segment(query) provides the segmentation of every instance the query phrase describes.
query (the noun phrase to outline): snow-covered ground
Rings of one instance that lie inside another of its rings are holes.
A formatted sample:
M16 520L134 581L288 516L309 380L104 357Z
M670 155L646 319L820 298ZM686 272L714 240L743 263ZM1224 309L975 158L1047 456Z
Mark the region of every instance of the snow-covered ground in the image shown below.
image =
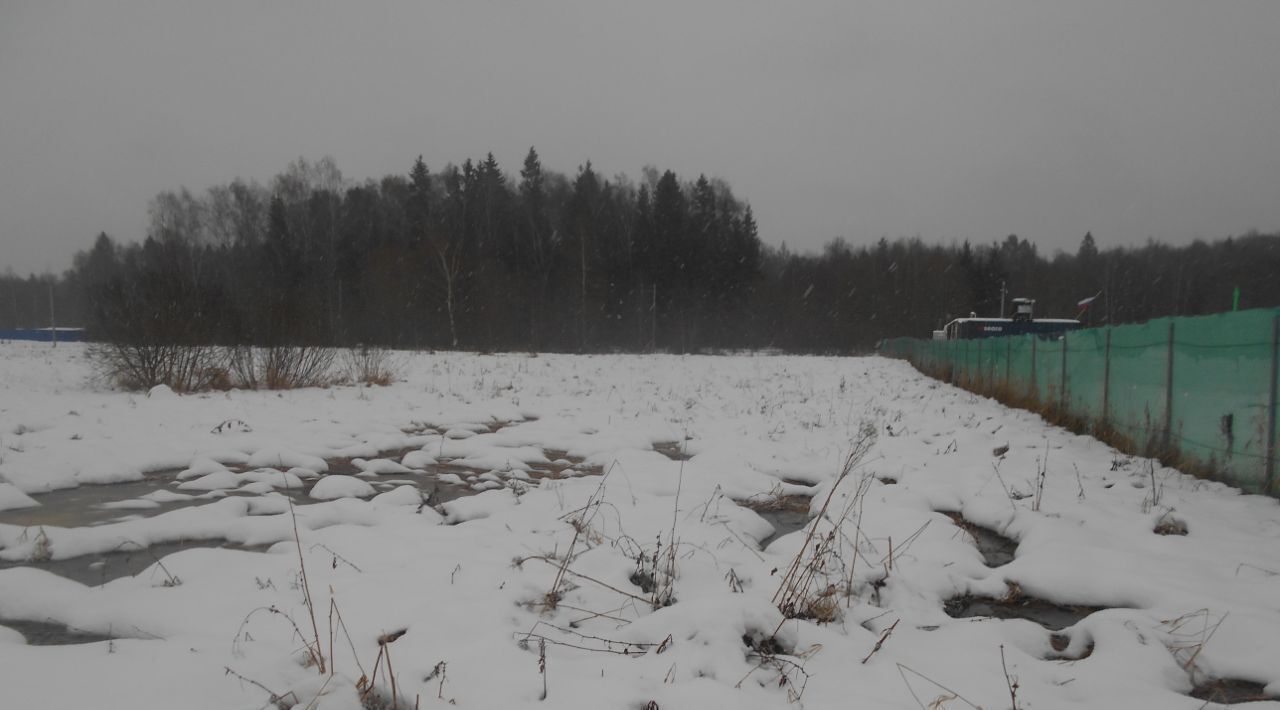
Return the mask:
M1199 708L1191 688L1215 677L1253 682L1280 696L1280 504L1118 454L1092 439L1047 426L1040 418L922 377L903 362L869 358L401 354L401 379L392 386L148 396L96 388L82 345L0 344L0 708L131 708L276 707L358 708L367 683L366 707L391 707L393 689L400 706L623 708ZM56 574L58 561L186 540L217 541L161 556L145 570L92 586ZM1061 631L1027 619L952 618L966 602L1007 598L1014 615L1045 606ZM775 538L766 516L793 496L810 496L816 524ZM1013 561L989 567L974 541L975 525L1018 541ZM65 628L103 640L69 645L31 645L7 628ZM843 478L842 465L858 442L871 446ZM52 512L70 500L85 513Z

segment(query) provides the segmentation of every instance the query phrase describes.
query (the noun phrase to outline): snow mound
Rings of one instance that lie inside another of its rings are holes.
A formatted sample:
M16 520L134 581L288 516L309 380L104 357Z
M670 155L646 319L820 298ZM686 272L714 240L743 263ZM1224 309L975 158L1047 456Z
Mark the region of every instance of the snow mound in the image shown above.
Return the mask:
M171 388L164 384L154 385L148 392L146 396L150 399L159 400L174 399L178 396Z
M24 636L17 631L4 626L0 625L0 646L7 645L26 645L26 640Z
M309 494L311 498L319 500L333 500L341 498L364 498L376 495L376 489L369 483L351 476L334 475L324 477L314 485Z
M304 468L323 473L328 471L328 465L324 460L318 457L300 453L279 447L267 447L257 451L249 458L248 465L254 468L271 468L286 469L295 467Z
M434 456L423 450L407 452L402 458L401 465L410 469L423 469L435 463L436 460Z
M242 482L238 475L228 470L224 470L207 474L198 478L180 483L177 487L181 490L188 490L207 491L233 489L238 488Z
M371 460L359 459L355 459L351 462L365 473L370 473L378 475L386 475L410 473L413 471L409 468L390 459L381 458Z
M423 501L423 497L420 491L414 485L401 485L389 491L378 495L371 499L372 503L391 505L420 505Z
M266 468L250 471L240 475L241 480L257 483L265 483L274 488L295 489L299 490L304 487L302 479L294 473L288 472L283 472L273 469Z
M0 511L13 509L39 506L40 504L32 498L24 493L15 486L6 482L0 483Z
M183 481L227 470L223 464L208 457L197 457L191 461L187 468L177 474L177 479Z

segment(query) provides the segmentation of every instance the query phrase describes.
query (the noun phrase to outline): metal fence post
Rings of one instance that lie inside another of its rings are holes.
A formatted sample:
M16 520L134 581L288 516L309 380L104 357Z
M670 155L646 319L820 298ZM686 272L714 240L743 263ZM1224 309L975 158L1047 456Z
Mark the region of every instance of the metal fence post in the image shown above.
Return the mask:
M948 341L947 354L948 352L947 360L950 366L949 379L949 383L954 385L957 381L956 366L956 351L957 349L955 341Z
M995 379L995 373L996 357L994 352L990 356L990 362L989 371L987 376L988 387L994 387ZM994 345L992 350L994 351Z
M1266 451L1264 493L1271 494L1273 490L1275 471L1275 460L1276 438L1278 361L1280 361L1280 316L1273 316L1271 364L1268 412L1268 445Z
M1038 401L1037 374L1037 338L1034 334L1030 336L1031 344L1030 381L1030 396Z
M983 380L983 368L982 353L983 349L982 344L982 340L978 340L977 345L977 360L975 370L976 377L975 379L980 382Z
M1101 420L1105 428L1109 425L1109 389L1111 365L1110 359L1111 351L1112 329L1109 325L1105 333L1104 370L1102 407Z
M1068 353L1067 333L1064 332L1062 337L1061 358L1060 399L1060 407L1065 414L1067 407L1067 351Z
M1011 356L1012 336L1005 336L1006 348L1006 363L1004 379L1004 386L1007 392L1011 382Z
M1172 440L1173 408L1173 380L1175 323L1171 320L1169 324L1168 334L1166 378L1166 398L1164 432L1166 450L1170 445Z
M973 377L970 358L970 343L973 341L967 340L965 341L964 370L964 377L961 384L966 387L971 387L973 382Z

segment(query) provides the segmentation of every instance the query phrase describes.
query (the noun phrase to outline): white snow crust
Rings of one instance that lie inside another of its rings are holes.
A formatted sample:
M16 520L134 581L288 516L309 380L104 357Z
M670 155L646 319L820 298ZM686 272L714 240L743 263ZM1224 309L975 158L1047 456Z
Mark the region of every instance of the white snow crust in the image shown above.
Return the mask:
M0 707L127 709L161 707L255 708L283 706L358 710L362 676L391 704L391 665L400 707L586 708L1008 708L1012 679L1023 708L1201 708L1187 692L1206 678L1241 678L1280 690L1280 502L1194 478L1052 426L1041 418L923 377L903 362L877 358L404 354L393 386L192 394L117 392L93 383L84 345L0 343ZM814 535L833 534L838 552L812 591L833 601L828 621L783 617L774 600L796 554L813 549L804 529L769 540L775 526L741 502L809 494L811 515L831 499ZM1104 607L1056 633L1030 620L950 617L943 603L964 595L999 597L1011 591L1060 604ZM144 571L91 587L57 574L57 564L80 557L181 541L247 547L190 547L160 557ZM166 476L154 491L95 507L96 524L36 523L56 490L110 481L138 485ZM32 647L4 623L42 622L115 638L91 643ZM1018 541L1014 560L993 569L948 511ZM673 549L672 604L655 607L636 574ZM876 432L869 453L837 487L842 463L863 429ZM422 497L431 488L467 494L432 508ZM1187 535L1158 535L1152 530L1172 518L1187 526ZM775 639L766 656L751 650L744 639ZM317 639L323 674L305 651Z

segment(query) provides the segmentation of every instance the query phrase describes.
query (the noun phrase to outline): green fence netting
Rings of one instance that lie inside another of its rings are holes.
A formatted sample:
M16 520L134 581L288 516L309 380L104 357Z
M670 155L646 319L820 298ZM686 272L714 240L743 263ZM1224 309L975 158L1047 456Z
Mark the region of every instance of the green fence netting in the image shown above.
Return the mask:
M1248 491L1280 494L1275 468L1278 337L1280 333L1280 309L1259 309L1206 316L1157 319L1143 324L1088 329L1050 337L1029 335L946 341L905 338L887 339L880 348L883 355L905 358L925 372L1017 404L1053 409L1128 444L1132 450L1174 455L1184 463Z

